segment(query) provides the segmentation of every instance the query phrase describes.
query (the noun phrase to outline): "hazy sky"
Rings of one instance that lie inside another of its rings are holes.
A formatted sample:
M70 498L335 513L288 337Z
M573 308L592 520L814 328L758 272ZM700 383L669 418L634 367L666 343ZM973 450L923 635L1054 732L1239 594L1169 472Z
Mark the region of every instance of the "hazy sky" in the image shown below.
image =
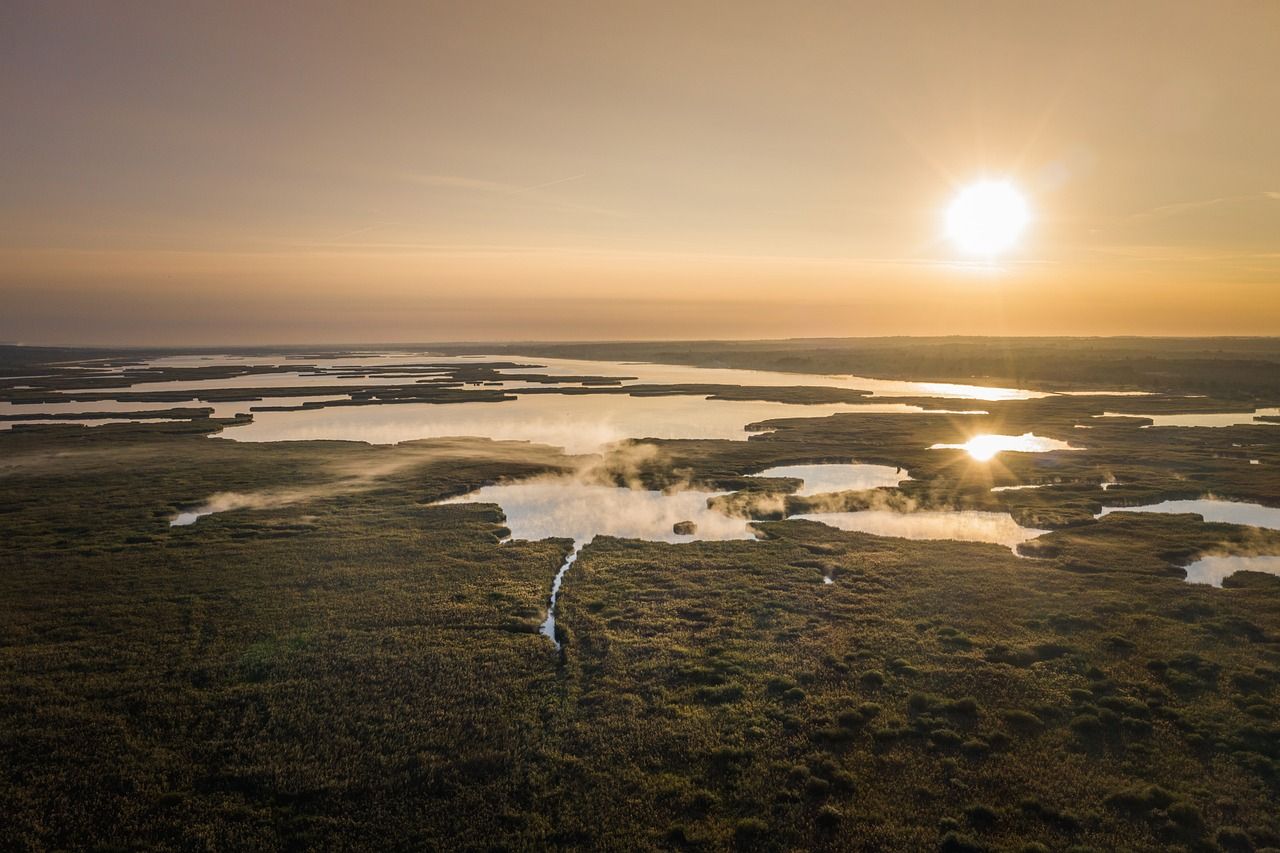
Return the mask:
M963 333L1280 334L1280 2L1250 2L719 2L187 3L5 1L0 7L0 339L33 343L210 343L810 336ZM1027 196L1035 217L1019 248L992 265L964 259L942 236L943 211L958 188L984 176L1009 176Z

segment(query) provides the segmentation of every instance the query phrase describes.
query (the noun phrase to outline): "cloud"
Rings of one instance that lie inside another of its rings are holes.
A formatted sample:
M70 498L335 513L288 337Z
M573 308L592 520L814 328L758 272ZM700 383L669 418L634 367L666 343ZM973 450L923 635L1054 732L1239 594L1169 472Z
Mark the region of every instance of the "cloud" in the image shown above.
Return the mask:
M1174 203L1160 206L1131 215L1129 219L1133 221L1166 218L1233 203L1263 200L1280 200L1280 191L1264 191L1260 192L1236 195Z
M612 217L622 216L619 212L591 205L567 201L544 194L545 189L577 181L587 177L586 173L572 175L530 184L517 184L469 176L405 173L399 176L402 180L424 186L465 191L497 196L522 197L535 201L540 206L562 212L573 212Z
M558 463L567 469L582 463L562 456L555 448L523 442L493 441L485 439L448 438L432 441L413 442L395 446L373 458L363 456L358 459L327 463L324 470L332 478L327 482L302 487L271 488L250 492L221 492L213 494L198 506L179 512L171 521L171 526L186 526L207 515L239 509L273 509L326 498L372 490L381 486L389 478L430 462L472 460L554 465Z

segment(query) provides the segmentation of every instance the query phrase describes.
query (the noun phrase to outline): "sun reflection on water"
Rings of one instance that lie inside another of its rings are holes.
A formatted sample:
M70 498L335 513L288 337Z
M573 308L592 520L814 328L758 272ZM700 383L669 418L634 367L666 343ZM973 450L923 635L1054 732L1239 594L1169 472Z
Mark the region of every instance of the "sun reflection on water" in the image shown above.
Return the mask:
M931 445L930 449L955 449L964 450L975 461L989 461L1002 452L1042 453L1057 450L1079 450L1065 441L1039 436L1028 432L1020 435L982 434L971 437L968 441L958 444L940 443Z

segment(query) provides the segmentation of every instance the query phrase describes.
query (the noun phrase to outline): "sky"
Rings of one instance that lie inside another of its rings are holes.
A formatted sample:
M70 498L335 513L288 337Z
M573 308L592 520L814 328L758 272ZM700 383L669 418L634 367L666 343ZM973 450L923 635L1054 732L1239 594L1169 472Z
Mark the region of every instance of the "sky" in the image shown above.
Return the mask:
M88 2L5 0L0 22L0 342L156 345L398 341L755 338L900 334L1280 334L1280 2L1196 2L656 2ZM962 187L993 177L1011 182L1025 197L1032 219L1014 248L995 258L971 258L945 237L945 210Z

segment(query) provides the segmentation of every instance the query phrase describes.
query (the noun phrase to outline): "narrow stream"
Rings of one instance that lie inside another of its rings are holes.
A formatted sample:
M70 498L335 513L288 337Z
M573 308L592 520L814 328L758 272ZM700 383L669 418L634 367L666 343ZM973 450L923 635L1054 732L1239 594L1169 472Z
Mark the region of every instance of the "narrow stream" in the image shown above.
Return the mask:
M569 554L553 579L546 618L539 628L540 633L549 638L558 652L562 648L556 636L555 631L556 627L555 608L563 580L566 573L579 556L582 547L575 542L573 551Z
M447 499L441 503L493 503L502 509L512 539L535 541L554 537L574 540L573 549L553 578L546 617L539 630L560 650L561 645L555 635L557 602L567 573L586 545L599 535L677 543L718 540L751 540L755 534L746 519L729 517L709 508L707 501L721 493L690 489L670 493L582 482L570 477L546 477L524 481L485 486L467 494Z

